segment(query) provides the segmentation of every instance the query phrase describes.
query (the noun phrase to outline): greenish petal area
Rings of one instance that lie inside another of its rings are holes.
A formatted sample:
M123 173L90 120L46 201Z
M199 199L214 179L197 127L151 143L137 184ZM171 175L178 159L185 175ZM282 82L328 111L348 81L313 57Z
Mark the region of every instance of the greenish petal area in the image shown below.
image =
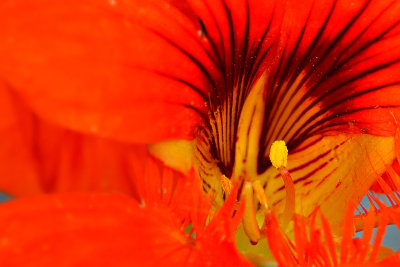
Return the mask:
M243 229L242 225L240 225L236 233L236 245L239 250L254 264L258 267L265 266L277 266L277 264L274 259L274 258L269 249L266 239L264 238L257 243L256 245L252 245L249 240Z
M185 231L186 235L187 233L188 235L191 230L192 228L193 227L191 223L186 227ZM196 237L196 236L195 232L192 232L191 237L195 239Z

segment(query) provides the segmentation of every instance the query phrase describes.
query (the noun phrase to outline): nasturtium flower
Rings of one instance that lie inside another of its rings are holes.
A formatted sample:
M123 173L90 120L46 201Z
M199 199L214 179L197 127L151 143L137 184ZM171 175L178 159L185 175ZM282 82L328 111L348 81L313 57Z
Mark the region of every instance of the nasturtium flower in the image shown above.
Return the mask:
M320 255L330 264L337 265L334 237L342 235L341 263L347 263L346 250L354 231L350 227L349 203L359 203L369 189L387 194L390 199L399 197L398 163L400 159L400 2L381 0L280 1L276 0L109 0L51 1L3 0L0 4L0 131L3 141L0 147L0 190L22 198L0 206L2 230L0 254L7 264L22 264L31 260L50 265L58 259L66 264L111 264L121 258L122 264L205 265L250 264L241 253L254 263L276 260L281 264L321 264ZM322 226L324 239L305 244L304 232L307 227L310 234L320 235ZM392 208L381 206L382 216L398 216L396 200ZM355 227L369 233L372 217L360 216L368 227ZM16 232L28 218L35 219L25 232ZM315 243L311 254L305 254L305 247ZM374 247L371 262L375 262L379 247ZM45 216L35 218L36 206ZM25 249L30 251L25 258L17 258ZM46 262L46 251L54 255ZM366 236L361 253L366 253ZM42 239L44 246L33 248ZM114 249L107 241L118 244Z

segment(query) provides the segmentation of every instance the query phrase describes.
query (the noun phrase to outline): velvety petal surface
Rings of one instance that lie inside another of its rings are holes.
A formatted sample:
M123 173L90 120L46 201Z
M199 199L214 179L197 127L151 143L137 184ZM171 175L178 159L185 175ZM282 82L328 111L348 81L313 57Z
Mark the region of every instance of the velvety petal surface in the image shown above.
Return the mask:
M40 179L31 155L28 150L25 142L24 133L18 119L16 108L13 104L12 97L5 87L1 83L0 88L0 135L2 140L0 146L0 164L1 182L0 190L6 193L20 195L43 192L40 184Z
M88 134L84 134L63 128L48 122L36 115L20 97L7 87L0 87L0 134L2 141L0 145L0 191L13 196L20 196L31 194L54 192L88 191L105 192L121 192L133 196L137 196L136 189L136 180L138 176L143 176L145 163L152 160L144 145L135 145L111 140ZM155 162L153 168L161 168Z
M198 115L194 109L203 109L206 95L204 69L212 69L212 65L201 45L198 30L193 23L176 8L163 1L87 0L78 2L41 0L37 1L10 1L1 1L0 8L0 60L7 63L0 66L0 79L8 83L10 87L23 97L26 101L39 115L56 124L62 125L72 129L126 141L143 142L153 142L165 139L175 138L188 139L192 138L194 127L198 122Z

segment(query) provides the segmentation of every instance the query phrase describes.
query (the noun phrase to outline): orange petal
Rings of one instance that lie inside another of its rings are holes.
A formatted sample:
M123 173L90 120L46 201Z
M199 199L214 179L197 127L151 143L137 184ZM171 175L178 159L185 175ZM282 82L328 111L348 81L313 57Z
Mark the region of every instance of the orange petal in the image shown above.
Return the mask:
M92 194L67 194L63 195L53 195L25 198L0 204L0 265L5 266L57 266L61 263L66 266L110 266L116 263L120 266L153 266L157 265L170 266L179 266L187 264L204 264L210 266L234 266L241 263L246 267L246 262L237 253L232 243L216 238L198 241L185 234L179 219L167 209L162 209L154 207L140 207L136 201L122 195Z
M329 223L323 214L322 213L320 214L323 233L326 243L326 248L329 252L330 257L332 260L334 266L336 266L338 265L337 261L337 257L336 248L333 237L333 234L330 227Z
M340 264L344 264L348 263L348 259L351 255L352 242L352 238L354 234L354 223L353 216L355 208L354 209L355 205L352 201L351 203L349 203L345 212L344 218L342 235L342 239L340 247Z
M30 108L25 105L21 98L11 92L6 88L0 86L0 135L2 140L0 148L0 191L16 196L49 192L93 191L102 192L122 192L130 195L137 196L137 189L136 178L144 175L144 163L151 159L144 145L134 145L76 132L51 124L35 115ZM158 164L154 164L154 168L159 168Z
M199 42L198 28L177 9L165 2L136 0L132 1L100 1L88 0L80 2L40 0L35 2L6 0L0 3L0 56L5 63L0 68L0 77L9 83L14 90L23 96L39 115L53 122L77 130L127 141L142 142L153 142L165 139L176 138L190 139L195 125L198 123L198 115L194 109L203 109L206 81L199 66L203 65L208 69L209 62ZM192 57L199 59L198 63Z
M388 218L387 214L383 213L378 223L377 232L375 237L374 242L372 246L372 250L370 255L369 258L369 262L374 262L377 260L378 256L386 229L388 222Z
M362 242L362 249L360 249L360 253L358 256L360 261L364 261L370 248L370 243L375 225L375 213L371 208L365 219L365 224L363 228L364 230L361 242Z
M275 259L279 265L284 266L297 266L298 262L293 252L288 243L285 235L282 231L276 218L274 214L267 214L265 221L266 232L266 236L268 243L269 248Z
M301 266L305 266L306 245L308 242L306 227L304 219L304 217L299 216L295 215L294 218L294 231L296 247L296 253L299 261L299 265Z
M0 176L2 177L0 181L0 191L14 195L22 195L42 192L39 175L31 151L35 148L30 146L29 139L27 138L25 130L20 124L22 112L14 105L15 99L4 88L2 84L0 84L0 134L1 138L0 149Z

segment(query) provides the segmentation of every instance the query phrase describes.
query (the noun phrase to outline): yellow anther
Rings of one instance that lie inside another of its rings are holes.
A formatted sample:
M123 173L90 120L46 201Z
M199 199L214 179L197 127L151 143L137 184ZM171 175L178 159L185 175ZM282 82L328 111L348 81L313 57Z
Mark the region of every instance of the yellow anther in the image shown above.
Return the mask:
M281 140L280 141L276 141L271 145L269 157L272 164L275 168L279 169L282 167L287 167L288 150L286 146L285 141Z
M220 179L221 185L225 193L228 195L231 193L232 188L232 184L231 180L226 177L225 175L221 175Z

